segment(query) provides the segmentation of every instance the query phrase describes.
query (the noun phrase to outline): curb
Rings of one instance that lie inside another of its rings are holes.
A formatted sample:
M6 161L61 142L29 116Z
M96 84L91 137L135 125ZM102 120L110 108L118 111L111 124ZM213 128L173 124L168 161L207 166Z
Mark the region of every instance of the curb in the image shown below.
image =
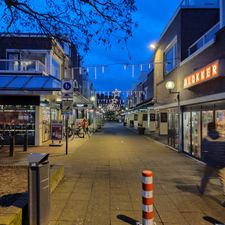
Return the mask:
M28 210L28 196L25 192L22 196L13 203L14 206L6 207L0 207L0 225L20 225L27 224ZM50 193L52 193L63 178L64 176L64 166L62 165L56 165L50 169L51 173L50 178Z

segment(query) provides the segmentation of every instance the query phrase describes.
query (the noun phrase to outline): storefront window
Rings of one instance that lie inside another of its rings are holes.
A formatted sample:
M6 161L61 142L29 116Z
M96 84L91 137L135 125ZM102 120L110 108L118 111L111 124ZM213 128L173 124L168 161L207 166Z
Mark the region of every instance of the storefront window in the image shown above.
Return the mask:
M201 156L201 122L200 118L201 114L200 112L192 112L192 155L198 158L202 157Z
M207 136L208 130L207 128L208 124L208 123L213 122L213 111L202 111L202 138L205 138Z
M220 134L220 136L225 137L225 110L220 110L216 111L216 126L217 130Z
M191 116L190 112L184 112L183 115L183 135L184 139L183 137L184 150L185 152L191 154L191 133L190 135L191 129Z
M50 138L50 108L48 107L44 107L46 108L42 108L42 141L45 142L49 140Z
M0 131L2 135L3 135L5 140L4 144L9 144L9 138L11 134L15 134L15 144L18 145L22 145L24 142L24 135L27 131L28 135L28 144L30 145L34 145L35 139L35 107L33 106L24 106L18 105L14 106L10 105L3 105L5 106L0 106Z

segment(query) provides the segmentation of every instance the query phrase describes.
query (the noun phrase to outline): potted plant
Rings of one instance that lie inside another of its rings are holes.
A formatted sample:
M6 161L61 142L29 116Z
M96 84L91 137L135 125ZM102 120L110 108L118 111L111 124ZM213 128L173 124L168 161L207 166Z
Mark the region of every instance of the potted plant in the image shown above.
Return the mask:
M146 128L142 126L144 125L140 124L138 126L138 132L140 135L144 135L145 129Z

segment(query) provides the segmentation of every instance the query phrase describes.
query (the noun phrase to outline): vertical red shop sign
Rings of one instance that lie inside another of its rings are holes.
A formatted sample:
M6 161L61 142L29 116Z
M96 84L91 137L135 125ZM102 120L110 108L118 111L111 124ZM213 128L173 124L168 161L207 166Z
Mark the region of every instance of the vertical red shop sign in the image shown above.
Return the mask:
M63 137L63 130L62 123L51 123L51 140L61 141Z

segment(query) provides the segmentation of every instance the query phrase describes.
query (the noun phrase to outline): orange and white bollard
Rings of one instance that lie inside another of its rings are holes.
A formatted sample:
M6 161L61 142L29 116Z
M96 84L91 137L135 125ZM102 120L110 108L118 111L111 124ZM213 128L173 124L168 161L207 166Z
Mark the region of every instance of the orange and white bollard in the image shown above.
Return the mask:
M153 175L152 171L144 170L142 173L142 225L152 225L156 224L154 223L153 204Z

